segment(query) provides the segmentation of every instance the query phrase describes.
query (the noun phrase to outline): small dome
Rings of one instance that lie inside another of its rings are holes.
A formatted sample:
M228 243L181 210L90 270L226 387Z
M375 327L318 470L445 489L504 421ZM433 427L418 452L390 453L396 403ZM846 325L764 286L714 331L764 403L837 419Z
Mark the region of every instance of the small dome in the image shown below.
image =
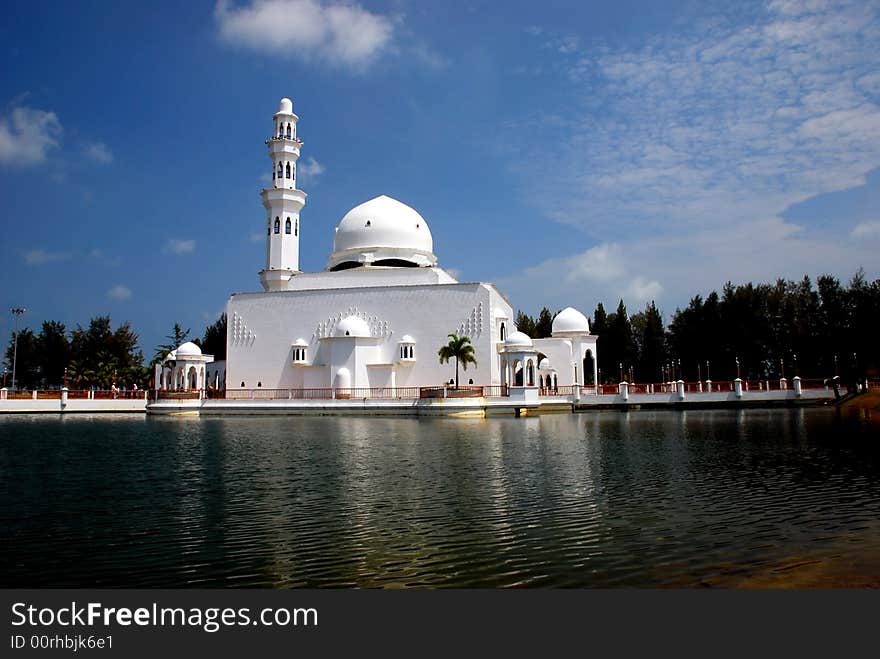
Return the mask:
M407 343L407 344L411 343L415 344L415 341L413 337L407 334L408 335L404 335L400 340L399 343Z
M407 267L432 267L438 262L433 252L433 239L427 222L416 210L390 197L382 195L359 205L349 211L342 219L336 229L333 245L333 252L328 260L327 270L335 270L366 265Z
M504 343L506 348L519 347L526 347L530 348L533 346L532 339L525 334L519 331L515 331L510 333Z
M280 100L278 109L277 114L293 114L293 104L291 99L285 97Z
M293 346L300 347L306 347L310 344L303 339L301 338L298 338L293 344Z
M337 325L335 331L335 337L342 337L349 336L354 337L367 337L371 336L368 324L362 318L355 316L348 316L340 321Z
M574 334L589 334L589 324L588 320L583 314L572 307L567 307L557 314L552 323L552 335L569 333Z
M542 359L541 359L538 366L539 370L551 370L550 362L548 358L546 357Z
M203 355L201 350L194 342L186 342L178 347L175 352L177 358L190 357L197 357Z

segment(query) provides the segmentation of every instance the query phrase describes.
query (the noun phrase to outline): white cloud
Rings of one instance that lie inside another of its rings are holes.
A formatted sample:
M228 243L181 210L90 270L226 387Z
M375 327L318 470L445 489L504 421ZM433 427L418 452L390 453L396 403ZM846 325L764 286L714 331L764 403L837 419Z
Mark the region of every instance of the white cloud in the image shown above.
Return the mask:
M27 265L41 265L53 262L67 260L73 255L69 252L50 252L38 248L25 251L23 255L24 260Z
M8 116L0 117L0 164L15 166L25 166L38 164L44 162L51 151L59 147L62 131L62 127L57 115L53 112L22 106L12 107Z
M127 287L123 285L116 285L107 291L107 297L111 299L120 301L130 299L132 295L132 291Z
M694 225L719 224L781 213L788 205L824 193L863 184L865 173L880 165L880 107L877 96L880 62L880 5L873 3L780 2L744 21L719 18L672 35L654 37L635 49L601 45L562 58L578 110L567 116L565 125L543 125L538 114L517 119L522 134L532 137L517 146L530 155L520 166L525 177L541 170L543 186L533 200L553 219L583 228L596 238L606 239L634 230L675 234Z
M315 185L320 176L326 171L326 167L310 156L297 164L297 175L300 183L304 185L308 184Z
M674 33L652 37L635 47L613 44L580 45L557 59L572 110L549 120L540 109L504 123L504 138L513 130L525 138L513 144L499 138L517 173L532 184L540 171L540 187L531 190L529 199L546 217L582 230L582 247L542 262L527 271L495 278L523 309L576 303L589 312L598 300L614 305L619 297L632 302L655 297L668 313L701 290L719 289L726 281L765 281L831 273L847 280L859 265L876 269L876 224L836 217L802 226L779 219L789 206L815 196L865 185L867 173L880 166L880 48L880 6L875 3L778 1L749 16L739 13L692 21ZM541 45L561 45L560 35L541 35Z
M113 162L114 157L108 146L101 142L96 142L86 146L84 152L87 157L100 164L109 164Z
M572 255L548 259L522 272L496 279L501 289L513 294L514 307L529 308L575 306L585 313L590 314L599 301L612 309L622 297L631 313L643 308L645 303L654 300L668 317L677 306L684 306L694 294L706 294L712 290L720 291L725 282L773 282L780 276L798 280L806 274L814 278L824 274L832 274L847 281L860 264L876 267L876 244L848 244L830 241L827 236L810 234L800 226L772 217L671 236L639 236L613 244L602 244ZM864 228L866 234L873 232L875 227ZM880 222L875 228L880 236Z
M851 230L851 237L857 239L875 239L880 238L880 221L869 221L858 224Z
M195 240L189 239L168 239L163 248L163 251L168 254L172 254L179 255L193 252L195 248Z
M230 7L228 0L218 0L214 11L221 37L226 41L265 54L287 58L311 56L332 64L364 69L391 44L395 25L389 17L373 13L354 3L327 2L320 0L255 0L240 7Z

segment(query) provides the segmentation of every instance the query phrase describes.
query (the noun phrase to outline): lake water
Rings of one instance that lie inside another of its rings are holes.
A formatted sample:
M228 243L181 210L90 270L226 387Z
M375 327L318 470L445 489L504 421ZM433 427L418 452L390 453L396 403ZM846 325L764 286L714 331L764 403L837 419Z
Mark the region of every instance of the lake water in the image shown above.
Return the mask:
M169 418L134 416L0 416L0 587L295 587L706 586L779 585L816 566L837 575L825 585L880 584L880 427L869 419L841 416L831 409L663 411L606 412L489 419L306 417Z

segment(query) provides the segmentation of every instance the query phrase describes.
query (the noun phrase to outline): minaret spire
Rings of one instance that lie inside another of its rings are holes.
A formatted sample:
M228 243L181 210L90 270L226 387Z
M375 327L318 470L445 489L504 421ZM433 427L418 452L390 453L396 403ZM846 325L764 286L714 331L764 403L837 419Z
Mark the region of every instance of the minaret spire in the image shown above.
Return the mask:
M288 98L281 98L278 109L273 118L273 136L266 141L272 166L273 186L262 190L262 203L267 212L267 233L266 266L260 273L260 280L266 291L285 290L291 277L299 272L299 258L300 212L305 203L306 193L296 188L296 163L300 155L301 142L297 137L296 125L299 118L293 111L292 101Z

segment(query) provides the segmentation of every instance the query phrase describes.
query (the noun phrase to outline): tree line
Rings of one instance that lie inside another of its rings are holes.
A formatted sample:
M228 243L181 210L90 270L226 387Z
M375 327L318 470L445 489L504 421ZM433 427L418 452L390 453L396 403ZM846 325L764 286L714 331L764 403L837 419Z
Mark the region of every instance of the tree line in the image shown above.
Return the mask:
M114 329L110 316L98 316L91 319L87 327L78 325L69 331L63 322L55 321L44 321L38 334L28 327L18 330L17 357L15 351L15 331L12 332L5 352L4 385L10 387L14 360L15 364L16 387L26 389L60 387L64 382L66 372L68 387L107 389L114 385L121 388L130 388L135 384L140 388L151 386L153 374L152 365L163 360L171 350L189 339L190 331L177 323L166 338L167 343L157 346L152 360L147 364L139 345L139 336L127 320ZM226 314L222 313L216 322L207 327L202 338L191 339L206 353L214 355L217 360L226 359Z
M653 300L641 311L630 316L623 298L611 314L599 302L591 318L591 332L597 336L598 365L601 383L613 383L623 379L645 382L706 379L731 380L738 375L744 379L766 379L783 377L826 378L838 375L842 378L878 377L880 349L876 328L880 327L880 279L868 282L861 268L845 287L835 276L821 275L814 284L807 275L799 281L779 279L774 284L726 284L721 291L693 297L685 309L677 308L667 326ZM544 306L535 318L519 310L515 322L519 330L536 339L551 336L553 314Z

